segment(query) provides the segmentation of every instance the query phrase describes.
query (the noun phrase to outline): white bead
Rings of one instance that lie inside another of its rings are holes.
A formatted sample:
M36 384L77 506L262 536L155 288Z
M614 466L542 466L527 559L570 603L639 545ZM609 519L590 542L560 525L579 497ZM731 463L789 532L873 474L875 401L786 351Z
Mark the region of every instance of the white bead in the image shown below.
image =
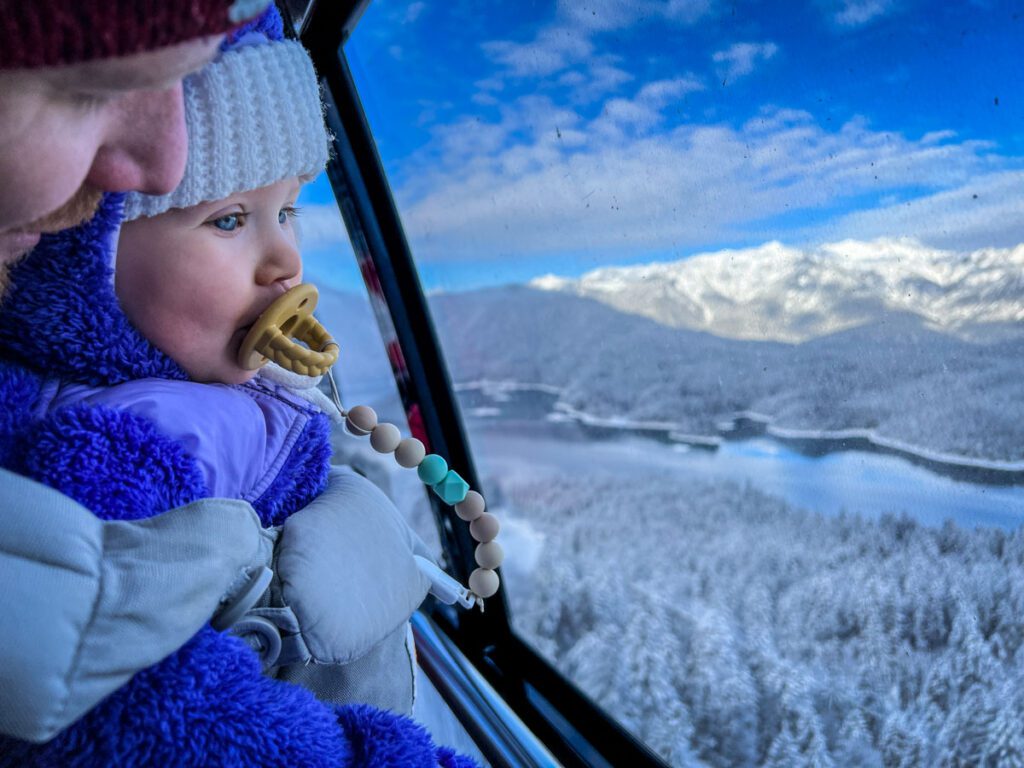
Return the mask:
M469 589L481 598L488 598L494 595L497 591L500 583L498 575L492 570L481 568L476 568L470 575L469 580Z
M482 543L477 546L475 552L475 559L477 564L483 568L494 570L502 565L504 557L504 553L502 547L494 540L486 543Z
M401 439L394 452L396 461L399 465L405 468L414 468L419 466L426 454L425 448L422 442L415 438L409 438Z
M373 430L377 423L377 416L374 410L368 406L358 405L349 410L346 419L346 424L348 428L352 433L360 436L364 436L368 434Z
M463 501L456 504L455 507L456 514L464 521L470 522L478 518L485 510L486 506L483 496L474 490L470 490Z
M500 529L500 524L497 518L493 515L489 513L484 513L470 523L470 532L473 538L478 542L484 543L489 542L496 538Z
M380 453L391 453L397 448L401 441L401 435L399 430L395 425L388 423L378 423L371 432L370 437L370 443L374 450Z

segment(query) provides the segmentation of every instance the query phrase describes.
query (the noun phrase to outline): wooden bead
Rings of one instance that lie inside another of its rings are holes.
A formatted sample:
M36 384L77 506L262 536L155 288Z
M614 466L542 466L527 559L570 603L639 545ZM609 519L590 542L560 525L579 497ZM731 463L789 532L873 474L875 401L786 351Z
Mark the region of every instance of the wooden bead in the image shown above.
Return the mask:
M356 406L349 410L346 419L346 424L348 428L352 433L360 436L364 436L370 433L377 424L377 416L374 410L368 406L361 406Z
M471 573L468 581L470 590L481 598L488 598L494 595L497 591L500 583L498 575L492 570L481 568L477 568Z
M388 423L378 423L374 428L370 434L370 443L374 450L380 453L391 453L397 448L401 441L401 435L399 430L395 425Z
M470 523L470 533L475 540L482 543L490 542L496 538L500 529L500 524L497 518L493 515L489 513L484 513Z
M477 546L475 552L475 558L476 562L480 567L493 570L501 566L504 556L503 548L494 540L486 543L482 543Z
M471 522L479 517L484 513L486 507L484 497L479 493L473 490L470 490L463 501L455 505L456 514L464 521Z
M396 462L401 466L405 468L415 468L421 463L426 454L425 448L422 442L415 438L410 437L401 440L394 452Z

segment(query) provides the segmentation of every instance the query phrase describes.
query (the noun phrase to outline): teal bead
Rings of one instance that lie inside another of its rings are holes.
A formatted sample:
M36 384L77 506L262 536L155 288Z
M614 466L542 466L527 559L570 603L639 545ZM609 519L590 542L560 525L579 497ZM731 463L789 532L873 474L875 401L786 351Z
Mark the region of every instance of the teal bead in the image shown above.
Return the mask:
M452 506L464 500L469 490L469 486L467 482L453 470L449 470L442 480L436 483L432 487L433 491L447 504Z
M422 461L417 468L417 472L420 479L424 484L432 486L442 480L445 476L448 470L447 462L440 456L436 454L428 454Z

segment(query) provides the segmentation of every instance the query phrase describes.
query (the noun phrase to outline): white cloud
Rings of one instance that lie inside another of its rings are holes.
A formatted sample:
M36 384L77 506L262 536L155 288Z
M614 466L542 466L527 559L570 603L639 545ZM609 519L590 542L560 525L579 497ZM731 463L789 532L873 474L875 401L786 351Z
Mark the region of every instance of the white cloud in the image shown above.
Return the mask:
M633 124L639 127L645 127L653 125L659 121L661 116L658 111L638 100L631 100L620 98L608 100L604 106L603 116L616 123L623 124Z
M620 85L631 80L632 76L617 66L618 60L612 56L597 56L592 38L600 33L658 22L687 25L695 23L713 10L711 0L559 0L555 20L529 41L496 40L483 43L482 48L486 55L503 68L494 77L539 78L560 75L558 83L575 85L573 100L578 103L585 103L613 91Z
M505 85L503 81L499 78L492 77L478 80L474 82L474 86L480 90L491 91L500 91L504 89Z
M840 27L859 27L879 17L887 14L894 8L893 0L842 0L837 8L833 8L832 20Z
M805 112L770 109L744 125L683 125L661 133L651 131L659 115L651 103L686 87L651 84L632 99L610 99L603 115L589 121L536 95L507 107L500 123L472 126L461 124L439 134L436 145L445 151L409 161L408 182L395 188L408 233L420 257L429 260L506 258L516 255L586 252L612 261L626 253L665 252L703 247L753 235L765 238L815 234L792 223L772 229L772 218L805 212L810 220L869 199L890 198L875 211L840 218L848 237L915 236L929 242L950 227L982 243L998 213L1006 217L1005 229L1022 230L1024 219L1019 202L999 202L995 187L957 217L952 215L964 198L957 190L968 190L981 179L994 179L1009 165L986 144L934 133L917 140L871 128L865 121L853 120L837 130L826 130ZM905 200L912 186L920 215L907 218L891 200ZM1024 188L1004 189L1008 201L1024 201ZM1018 175L1002 183L1024 184Z
M470 100L474 103L486 107L495 106L501 103L499 99L498 99L489 92L485 91L480 91L470 96Z
M936 247L955 249L971 249L983 246L1012 247L1024 241L1024 171L1005 171L980 175L952 189L902 202L891 201L876 209L848 214L827 227L827 236L849 237L854 233L863 238L881 237L897 232Z
M778 46L772 42L762 43L735 43L727 49L715 52L712 57L713 61L718 64L720 77L724 80L730 82L753 72L757 64L772 59L778 51Z
M606 31L627 28L643 21L664 19L688 25L695 23L713 10L711 0L560 0L558 4L558 15L576 25L597 31Z
M695 76L691 74L684 77L654 81L644 85L637 94L637 99L653 106L661 107L690 93L701 91L705 89L704 84Z
M408 24L415 22L419 17L426 6L426 3L418 0L409 4L405 11L403 18L403 23Z
M669 19L689 25L695 23L711 12L712 8L711 0L669 0L665 9L665 16Z
M594 47L585 31L577 27L562 25L545 28L540 32L535 40L527 45L510 41L490 41L482 44L484 52L496 62L506 67L508 73L515 77L544 77L560 71L593 55Z
M654 81L643 85L632 99L620 98L613 98L606 101L601 115L590 124L589 128L595 133L607 139L614 137L622 137L628 130L644 132L662 123L664 109L689 93L704 90L704 85L695 76L689 75L679 78Z
M571 70L564 73L558 78L558 83L572 88L570 101L580 104L590 103L610 93L616 92L620 86L634 79L632 75L616 66L614 57L606 56L591 59L583 65L583 71Z
M597 31L605 31L629 27L636 23L650 5L636 0L561 0L558 4L558 15L575 26Z

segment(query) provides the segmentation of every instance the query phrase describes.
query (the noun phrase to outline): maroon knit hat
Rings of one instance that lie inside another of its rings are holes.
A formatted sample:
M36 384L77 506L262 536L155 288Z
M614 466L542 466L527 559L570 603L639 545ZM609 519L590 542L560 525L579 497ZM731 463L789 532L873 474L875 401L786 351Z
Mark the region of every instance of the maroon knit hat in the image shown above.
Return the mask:
M0 69L11 69L65 65L135 54L172 45L203 36L221 34L256 16L268 6L270 0L0 0Z

